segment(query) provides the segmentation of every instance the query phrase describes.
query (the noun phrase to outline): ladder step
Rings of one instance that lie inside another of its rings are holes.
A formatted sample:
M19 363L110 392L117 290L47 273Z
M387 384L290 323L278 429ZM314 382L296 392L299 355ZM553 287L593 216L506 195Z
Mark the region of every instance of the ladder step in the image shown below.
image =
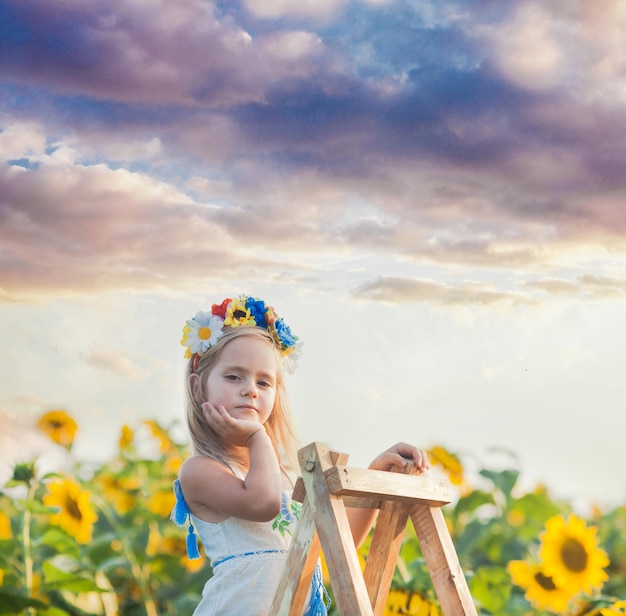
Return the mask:
M344 496L361 497L405 502L439 507L450 503L452 499L449 486L445 481L421 475L412 475L341 466L335 466L328 470L325 474L330 494Z

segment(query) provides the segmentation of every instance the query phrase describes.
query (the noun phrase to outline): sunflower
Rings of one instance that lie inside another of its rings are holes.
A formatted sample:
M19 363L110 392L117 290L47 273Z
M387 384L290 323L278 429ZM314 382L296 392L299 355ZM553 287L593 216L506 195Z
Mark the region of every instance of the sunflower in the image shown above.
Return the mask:
M581 601L580 608L576 611L574 616L623 616L626 612L626 601L622 600L619 600L608 605L605 605L608 601L602 600L597 602L605 604L603 607L595 607L587 601Z
M246 297L242 296L235 300L228 306L224 322L224 326L237 327L240 325L248 325L253 326L257 325L254 315L252 315L250 309L246 306Z
M441 446L437 445L427 451L429 459L433 465L441 466L452 484L458 486L463 492L467 488L464 475L464 469L458 456L450 452Z
M164 518L168 518L176 503L176 499L173 491L169 488L165 490L160 490L153 493L148 500L147 505L148 509L154 514Z
M200 558L192 560L188 558L186 551L186 541L183 537L177 536L162 536L159 532L157 528L151 528L146 551L148 555L153 557L158 554L176 555L180 555L180 564L190 573L194 573L200 570L205 565L206 557L201 551Z
M553 580L545 571L541 565L532 564L525 561L511 561L507 567L514 583L525 590L525 597L535 608L552 610L556 612L561 612L565 610L569 602L578 591L571 587L558 587Z
M392 589L389 593L383 614L386 616L393 616L397 614L403 614L413 616L439 616L440 612L436 604L425 598L421 594L407 590L401 589Z
M149 427L152 434L159 442L159 448L161 453L167 453L172 447L172 442L168 432L159 425L157 421L151 420L145 420L144 424Z
M575 515L570 515L567 522L562 515L551 517L546 523L546 529L542 535L542 542L540 550L540 556L546 570L558 586L573 586L589 594L595 589L599 590L608 577L604 569L609 564L609 560L605 552L599 548L596 535L597 527L587 527L584 521Z
M138 478L134 477L126 478L121 478L111 475L102 475L94 481L101 486L104 497L120 514L124 514L130 511L135 507L137 500L136 496L132 492L138 490L140 486L140 482Z
M56 507L60 510L51 516L51 522L58 525L76 538L79 543L84 544L91 540L93 526L98 517L89 501L90 493L80 488L79 484L69 479L54 480L48 484L48 494L44 495L43 500L44 504L51 507Z
M612 605L599 610L599 614L602 616L618 616L626 614L626 600L621 600L616 602Z
M37 427L41 430L54 442L68 448L72 446L78 427L76 422L64 410L53 410L46 413L40 417L37 423Z
M409 597L408 604L408 608L406 613L415 616L439 616L440 611L435 603L429 600L418 593L412 592Z
M176 452L170 453L164 463L162 468L164 475L172 475L177 476L181 466L182 466L183 460Z
M120 435L118 443L120 451L127 451L131 446L133 442L134 438L134 430L126 424L122 426Z
M13 537L11 526L11 521L7 513L3 511L0 511L0 539L9 539Z

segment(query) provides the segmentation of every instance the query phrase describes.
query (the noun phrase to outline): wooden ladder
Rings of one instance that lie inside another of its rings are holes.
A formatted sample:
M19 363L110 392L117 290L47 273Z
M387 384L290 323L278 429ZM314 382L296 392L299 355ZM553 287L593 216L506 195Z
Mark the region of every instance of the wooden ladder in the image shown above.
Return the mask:
M451 502L448 485L444 481L417 474L413 464L394 473L346 467L349 455L332 451L325 444L313 442L298 452L301 474L294 490L294 499L304 503L294 534L281 580L277 589L269 616L301 616L315 567L323 550L337 607L341 616L382 616L386 602L408 519L412 520L444 616L476 616L476 611L440 506ZM364 571L362 573L348 522L345 506L354 506L380 509Z

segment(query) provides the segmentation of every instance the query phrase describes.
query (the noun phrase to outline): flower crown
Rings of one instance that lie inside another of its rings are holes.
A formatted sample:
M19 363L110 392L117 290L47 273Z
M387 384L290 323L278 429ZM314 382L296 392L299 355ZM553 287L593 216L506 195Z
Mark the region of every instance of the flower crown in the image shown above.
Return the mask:
M241 295L233 299L227 298L220 304L213 304L211 312L198 311L192 319L188 320L183 328L183 337L180 343L186 347L185 358L189 359L193 358L195 368L200 357L210 348L215 345L224 334L228 327L235 328L241 326L256 326L268 331L273 342L285 360L285 369L292 373L296 366L302 344L297 336L293 335L289 327L275 312L273 307L266 305L263 300L245 295Z

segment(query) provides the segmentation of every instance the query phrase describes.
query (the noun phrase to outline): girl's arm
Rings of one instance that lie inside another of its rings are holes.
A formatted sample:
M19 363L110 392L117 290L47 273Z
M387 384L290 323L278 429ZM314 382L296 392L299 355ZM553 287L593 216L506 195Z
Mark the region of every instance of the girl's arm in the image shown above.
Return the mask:
M282 492L280 466L270 439L263 425L257 422L233 418L224 408L207 404L203 405L207 421L223 442L227 443L249 457L249 468L245 479L237 478L228 467L214 460L201 456L194 456L185 461L180 472L181 487L189 508L197 517L213 522L218 522L231 516L253 521L270 521L280 512Z
M400 442L383 452L372 461L368 468L374 470L389 471L394 465L401 468L405 467L409 463L414 463L419 472L423 473L429 468L426 452L412 445ZM366 537L372 527L378 511L377 509L354 508L348 508L347 513L355 545L359 547Z

